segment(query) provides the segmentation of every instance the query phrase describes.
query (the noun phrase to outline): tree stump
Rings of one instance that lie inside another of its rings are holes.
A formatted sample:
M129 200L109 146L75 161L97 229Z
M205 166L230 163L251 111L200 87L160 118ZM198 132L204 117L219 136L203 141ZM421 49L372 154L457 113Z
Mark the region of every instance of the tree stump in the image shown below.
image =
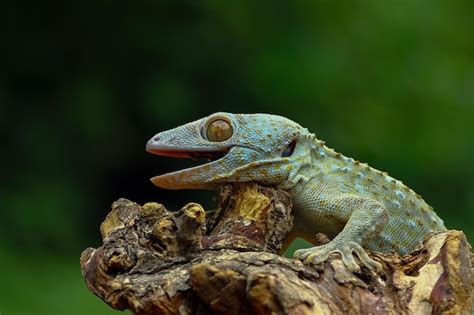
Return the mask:
M116 201L100 228L104 244L97 249L89 248L81 254L81 267L88 289L112 307L119 310L129 309L136 314L431 314L472 314L474 274L470 246L461 231L449 231L431 235L412 253L402 257L396 254L369 253L372 258L383 264L383 273L375 273L365 268L358 275L348 271L336 253L318 268L305 267L300 261L277 255L292 227L291 198L286 192L253 184L239 184L224 187L219 194L219 209L208 216L199 204L190 203L177 212L169 212L162 204L150 203L141 206L124 198Z

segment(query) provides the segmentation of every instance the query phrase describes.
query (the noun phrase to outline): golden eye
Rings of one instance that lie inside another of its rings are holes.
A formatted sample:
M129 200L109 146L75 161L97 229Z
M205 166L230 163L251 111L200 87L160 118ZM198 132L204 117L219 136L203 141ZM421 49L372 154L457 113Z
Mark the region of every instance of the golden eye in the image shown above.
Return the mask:
M228 139L232 136L233 132L232 126L231 126L229 122L228 122L224 120L220 119L214 121L207 126L206 137L208 141L216 142L220 142L224 141Z

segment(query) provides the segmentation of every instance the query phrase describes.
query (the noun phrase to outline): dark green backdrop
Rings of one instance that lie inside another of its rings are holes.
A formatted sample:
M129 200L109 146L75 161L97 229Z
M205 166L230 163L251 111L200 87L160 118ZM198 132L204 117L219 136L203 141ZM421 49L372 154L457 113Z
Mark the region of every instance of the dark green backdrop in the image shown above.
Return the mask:
M79 256L84 247L100 245L99 225L115 198L126 197L138 202L159 201L174 210L191 200L213 208L212 193L168 192L151 186L148 177L188 165L189 161L179 161L148 155L144 150L145 142L155 133L217 111L274 113L289 117L308 128L338 151L386 171L418 192L437 210L449 228L464 230L470 239L474 241L474 168L473 164L474 82L474 6L472 1L401 0L345 2L323 1L130 1L122 5L114 1L31 2L21 0L1 5L2 22L0 88L1 163L0 218L0 314L113 314L111 310L86 290L79 269Z

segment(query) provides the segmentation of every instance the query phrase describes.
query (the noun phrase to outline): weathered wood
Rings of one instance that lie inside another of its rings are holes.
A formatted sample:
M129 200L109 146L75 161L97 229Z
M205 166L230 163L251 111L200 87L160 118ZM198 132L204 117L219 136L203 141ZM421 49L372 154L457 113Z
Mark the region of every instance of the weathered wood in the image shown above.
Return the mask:
M384 272L378 275L363 267L360 274L349 273L336 254L316 269L305 266L298 260L285 258L276 254L283 244L292 227L291 200L286 192L251 184L225 186L220 192L220 209L209 218L199 204L190 203L175 213L167 211L162 204L148 203L142 206L125 199L118 200L101 226L103 245L97 249L89 248L82 253L81 260L82 271L89 289L112 307L120 310L129 309L138 314L399 314L471 314L474 279L470 247L463 233L458 231L449 231L432 235L414 252L403 257L393 254L372 253L371 257L383 264Z

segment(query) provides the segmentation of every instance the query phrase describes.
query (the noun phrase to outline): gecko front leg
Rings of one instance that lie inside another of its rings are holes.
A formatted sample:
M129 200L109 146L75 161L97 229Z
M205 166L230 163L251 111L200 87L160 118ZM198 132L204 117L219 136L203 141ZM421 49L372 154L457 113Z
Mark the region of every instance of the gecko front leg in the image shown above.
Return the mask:
M388 214L382 204L375 200L348 193L343 194L324 189L320 189L306 195L304 206L309 208L305 212L315 220L320 219L326 221L329 226L333 223L330 218L334 218L334 221L346 221L344 228L340 232L332 241L324 245L310 248L297 250L294 256L300 259L305 263L315 265L323 262L328 259L329 255L333 253L339 253L344 263L348 269L354 272L360 272L360 267L354 258L354 254L358 257L362 264L372 270L381 270L382 265L369 257L362 246L366 244L372 239L378 236L381 231L388 221Z

